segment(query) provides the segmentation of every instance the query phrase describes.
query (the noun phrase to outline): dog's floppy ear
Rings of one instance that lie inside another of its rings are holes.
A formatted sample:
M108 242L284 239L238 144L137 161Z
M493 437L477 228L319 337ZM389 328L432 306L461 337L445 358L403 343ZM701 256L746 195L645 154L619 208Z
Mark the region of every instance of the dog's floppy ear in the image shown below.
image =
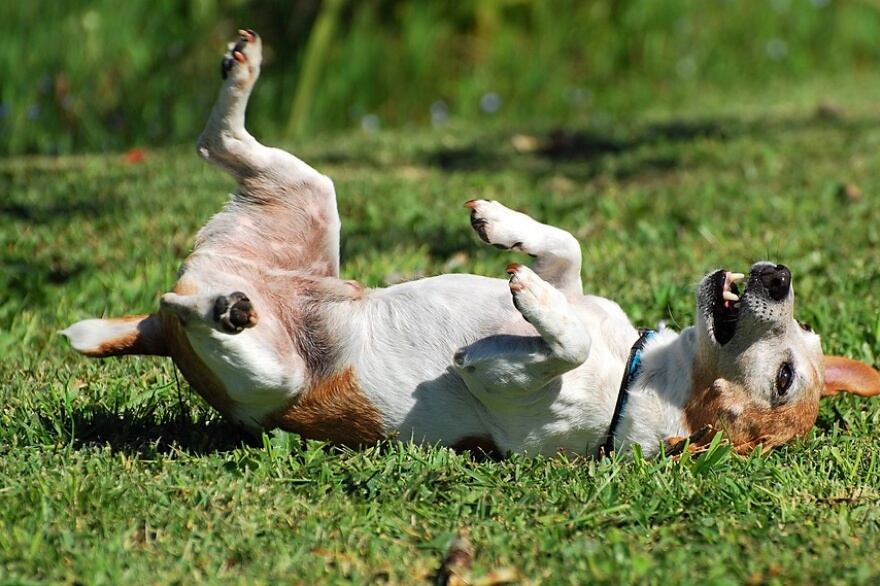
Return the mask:
M849 358L838 356L825 356L825 383L822 396L830 396L842 391L866 397L880 394L880 373L869 365Z

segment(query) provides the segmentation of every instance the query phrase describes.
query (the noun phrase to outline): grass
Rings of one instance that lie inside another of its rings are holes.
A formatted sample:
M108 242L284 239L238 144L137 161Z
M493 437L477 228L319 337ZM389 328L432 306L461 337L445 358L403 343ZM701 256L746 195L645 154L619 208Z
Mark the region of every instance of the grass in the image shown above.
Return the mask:
M433 575L454 532L467 527L477 549L472 575L512 567L524 583L877 583L880 518L879 404L847 397L824 401L817 426L806 439L765 455L735 458L722 446L696 459L585 461L515 457L499 463L474 463L445 449L388 444L360 452L340 451L277 432L250 443L206 408L164 358L89 361L73 354L55 332L78 318L154 310L159 294L169 289L196 229L223 203L232 183L200 161L190 146L149 152L141 164L127 164L121 155L5 159L0 164L0 381L0 583L425 583ZM760 258L776 258L793 268L800 318L823 334L825 350L876 362L880 347L878 244L880 208L880 111L870 98L878 93L880 78L823 79L808 86L769 87L759 95L699 95L675 113L663 103L637 120L599 120L546 143L547 152L517 153L513 136L549 137L551 128L536 126L449 126L434 130L339 136L305 142L294 150L336 179L344 225L344 274L370 285L446 270L501 275L509 256L474 242L461 202L475 196L497 198L574 232L583 243L585 287L618 300L639 326L665 319L682 328L692 322L692 287L701 275L714 267L741 268ZM835 100L842 112L820 117L814 110L820 98ZM847 182L859 187L861 198L840 193Z

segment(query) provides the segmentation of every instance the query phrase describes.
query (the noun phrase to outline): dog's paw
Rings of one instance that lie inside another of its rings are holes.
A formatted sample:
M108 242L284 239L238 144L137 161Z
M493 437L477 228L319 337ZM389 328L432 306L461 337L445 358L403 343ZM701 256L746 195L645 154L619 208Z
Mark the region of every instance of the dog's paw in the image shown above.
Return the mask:
M510 276L509 285L514 305L527 321L531 323L540 316L553 312L555 303L564 304L566 300L563 294L551 285L542 279L528 267L517 263L508 264L507 272Z
M533 220L519 212L513 211L496 201L490 200L470 200L463 205L471 210L470 219L472 227L482 240L498 248L506 250L519 250L525 252L529 252L523 244L528 228L527 224Z
M229 43L228 49L221 63L221 75L223 79L231 79L238 85L242 86L255 82L259 72L262 56L261 39L255 32L249 29L238 30L239 37L237 41Z
M257 323L257 314L252 304L246 295L241 292L234 292L229 295L221 295L216 298L213 310L213 317L215 321L222 330L232 334L239 333L247 328L254 327Z

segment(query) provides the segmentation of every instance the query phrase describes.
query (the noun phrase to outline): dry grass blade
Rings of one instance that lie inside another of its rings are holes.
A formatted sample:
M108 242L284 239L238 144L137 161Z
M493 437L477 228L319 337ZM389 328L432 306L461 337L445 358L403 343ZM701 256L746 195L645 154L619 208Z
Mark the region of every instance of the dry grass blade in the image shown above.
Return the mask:
M467 529L463 528L458 531L457 535L452 541L437 573L435 583L439 586L462 586L471 584L469 577L469 571L473 561L474 553L474 548L469 538L469 533Z

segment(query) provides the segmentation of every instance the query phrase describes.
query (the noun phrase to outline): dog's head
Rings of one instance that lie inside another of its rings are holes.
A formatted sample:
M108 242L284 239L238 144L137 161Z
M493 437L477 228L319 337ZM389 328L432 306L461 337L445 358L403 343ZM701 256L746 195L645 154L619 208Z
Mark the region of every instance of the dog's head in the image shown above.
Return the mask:
M776 446L806 433L816 421L820 396L844 390L863 395L880 394L880 374L869 366L847 358L823 356L819 335L794 319L794 289L790 270L785 266L767 262L753 264L747 275L718 270L702 279L697 292L696 347L692 396L685 409L687 422L692 434L704 429L722 429L733 444L745 452L760 443L765 447Z

